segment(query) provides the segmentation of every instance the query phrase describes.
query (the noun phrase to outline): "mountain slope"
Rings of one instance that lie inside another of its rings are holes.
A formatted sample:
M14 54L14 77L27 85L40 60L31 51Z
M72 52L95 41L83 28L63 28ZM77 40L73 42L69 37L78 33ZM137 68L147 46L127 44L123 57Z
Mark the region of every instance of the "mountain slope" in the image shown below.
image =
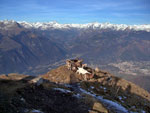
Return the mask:
M0 92L0 96L1 112L9 113L13 113L17 111L23 113L28 113L28 112L32 113L36 111L42 113L47 113L51 112L62 113L60 112L69 113L76 113L74 112L83 113L98 113L102 112L107 113L113 113L111 112L117 113L140 112L149 112L150 106L150 95L148 92L132 83L120 78L114 76L107 72L100 70L99 72L95 72L95 75L93 79L87 81L83 81L83 78L79 75L69 70L67 70L66 66L61 66L41 76L44 82L37 82L39 81L33 83L37 78L30 76L12 74L4 75L0 75L0 85L1 83ZM66 79L69 77L71 79Z
M40 23L17 22L15 21L0 21L0 74L6 73L4 74L15 72L33 75L37 75L42 74L46 72L50 69L54 68L64 63L66 58L70 58L79 57L84 59L90 65L94 67L99 67L113 73L114 74L122 77L130 81L129 76L138 76L130 78L137 78L141 76L149 76L150 64L150 33L150 29L149 25L120 25L105 23L73 24L60 24L56 22ZM128 69L125 71L115 65L125 64L124 62L129 62L130 69L128 73ZM150 90L145 83L146 79L142 79L141 83L135 82L149 91ZM131 64L130 62L134 62L135 66ZM140 84L144 84L144 86Z
M0 31L0 72L2 73L19 72L23 73L22 72L26 71L33 66L35 66L43 64L53 63L60 59L64 58L64 57L66 53L59 43L57 44L49 39L45 38L38 34L38 32L31 31L25 30L18 32L17 28L13 29L7 30L7 36L5 33L6 31ZM16 34L14 33L14 30L19 33Z
M108 30L102 31L104 30L98 31L92 30L94 31L87 31L89 30L86 31L81 33L80 36L75 39L70 45L74 45L73 46L70 50L72 53L82 54L86 59L92 59L92 60L95 64L97 61L105 63L116 61L138 61L149 60L150 56L150 52L148 48L150 44L150 40L149 39L150 33L143 31L142 32L126 31L120 32L122 31L116 31ZM146 34L146 36L144 35L142 34ZM94 61L93 59L95 59L95 63Z

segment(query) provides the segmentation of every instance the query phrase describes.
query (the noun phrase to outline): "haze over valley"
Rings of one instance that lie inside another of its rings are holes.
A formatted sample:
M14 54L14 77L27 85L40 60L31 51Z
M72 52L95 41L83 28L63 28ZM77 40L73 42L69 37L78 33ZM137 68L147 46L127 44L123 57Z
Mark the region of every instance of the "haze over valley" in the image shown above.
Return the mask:
M93 67L98 67L113 73L126 79L136 83L137 79L142 78L143 82L148 81L150 78L150 41L150 25L125 25L105 23L74 24L60 24L55 22L43 23L33 23L23 22L9 21L5 20L0 22L0 74L16 73L20 73L32 75L37 75L42 74L53 68L64 64L65 59L78 57L84 59L84 62Z

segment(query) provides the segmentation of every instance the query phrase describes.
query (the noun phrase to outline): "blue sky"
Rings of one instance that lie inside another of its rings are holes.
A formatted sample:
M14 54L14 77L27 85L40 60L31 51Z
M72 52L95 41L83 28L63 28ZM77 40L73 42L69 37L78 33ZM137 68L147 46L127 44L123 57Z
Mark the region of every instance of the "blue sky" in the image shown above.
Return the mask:
M104 22L108 22L118 24L150 24L150 0L0 0L0 20L4 20L4 19L20 21L37 22L43 22L56 21L60 23L81 23L98 22L102 23Z

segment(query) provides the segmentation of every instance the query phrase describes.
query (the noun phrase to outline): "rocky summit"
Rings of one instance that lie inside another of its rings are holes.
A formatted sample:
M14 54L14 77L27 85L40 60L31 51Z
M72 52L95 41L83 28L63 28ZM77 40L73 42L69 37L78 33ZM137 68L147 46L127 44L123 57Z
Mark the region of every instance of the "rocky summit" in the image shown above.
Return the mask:
M87 80L84 79L83 75L80 74L68 69L66 65L63 65L44 74L37 77L33 76L23 75L13 73L6 75L0 75L0 113L150 113L150 95L148 92L132 83L118 77L116 77L111 74L100 69L92 69L92 72L94 72L94 77Z

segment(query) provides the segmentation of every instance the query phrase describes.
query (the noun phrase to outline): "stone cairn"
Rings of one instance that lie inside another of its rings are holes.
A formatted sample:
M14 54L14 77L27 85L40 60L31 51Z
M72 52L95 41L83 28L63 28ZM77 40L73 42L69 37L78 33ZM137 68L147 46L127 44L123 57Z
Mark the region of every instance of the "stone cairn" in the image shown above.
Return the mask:
M66 61L66 65L68 69L69 70L70 70L83 76L84 78L84 80L88 80L94 77L94 73L92 68L88 67L87 68L87 64L82 64L83 62L82 58L80 61L77 57L77 59L67 59Z

